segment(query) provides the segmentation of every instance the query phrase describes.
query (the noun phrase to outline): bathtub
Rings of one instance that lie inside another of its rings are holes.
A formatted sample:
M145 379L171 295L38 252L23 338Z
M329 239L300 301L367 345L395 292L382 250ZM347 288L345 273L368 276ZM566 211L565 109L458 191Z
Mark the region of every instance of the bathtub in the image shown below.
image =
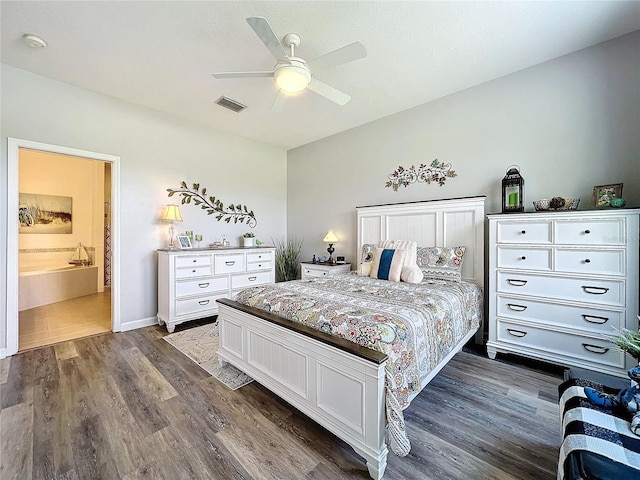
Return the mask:
M32 266L21 268L19 274L19 311L25 310L98 292L98 266L90 266L78 267L71 265L56 266L56 264L46 268Z

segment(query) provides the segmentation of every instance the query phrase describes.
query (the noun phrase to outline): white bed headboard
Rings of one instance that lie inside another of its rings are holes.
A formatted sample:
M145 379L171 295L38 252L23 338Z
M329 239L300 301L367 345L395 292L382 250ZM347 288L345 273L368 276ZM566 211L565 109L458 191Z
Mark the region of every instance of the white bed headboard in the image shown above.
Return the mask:
M418 247L443 246L466 246L462 272L462 279L476 283L480 288L484 288L484 242L485 196L472 197L371 206L356 207L357 215L357 242L358 265L361 260L361 245L366 244L377 244L381 240L416 240Z

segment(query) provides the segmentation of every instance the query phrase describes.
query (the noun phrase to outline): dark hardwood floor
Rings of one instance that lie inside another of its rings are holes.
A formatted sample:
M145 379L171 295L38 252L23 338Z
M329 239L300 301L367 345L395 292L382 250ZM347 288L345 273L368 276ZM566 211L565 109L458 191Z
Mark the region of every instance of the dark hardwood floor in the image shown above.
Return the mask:
M0 361L0 479L13 479L345 479L369 479L364 461L347 445L255 382L232 392L162 339L167 329L150 327L129 332L100 335L31 350ZM560 433L556 389L561 380L559 370L548 370L491 359L466 348L431 382L404 413L412 446L409 456L400 459L391 453L384 479L555 479ZM203 322L192 322L176 329L191 328Z

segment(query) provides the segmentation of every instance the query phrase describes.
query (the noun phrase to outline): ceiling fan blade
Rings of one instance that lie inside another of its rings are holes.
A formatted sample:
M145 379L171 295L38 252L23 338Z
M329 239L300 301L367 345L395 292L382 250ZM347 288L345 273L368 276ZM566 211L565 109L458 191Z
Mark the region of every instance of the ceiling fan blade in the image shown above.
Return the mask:
M274 73L273 71L256 71L252 72L226 72L214 73L211 75L215 78L223 79L230 78L240 78L263 77L273 77Z
M359 42L355 42L353 43L333 51L308 62L306 63L312 72L339 65L366 57L367 53L363 45Z
M248 17L246 20L249 25L272 54L279 62L289 63L289 60L286 51L278 39L265 17Z
M330 100L339 105L344 105L350 101L351 97L348 95L324 83L312 78L310 83L307 88L312 91Z
M273 112L282 112L286 103L288 97L286 93L282 90L279 90L276 96L272 105L271 110Z

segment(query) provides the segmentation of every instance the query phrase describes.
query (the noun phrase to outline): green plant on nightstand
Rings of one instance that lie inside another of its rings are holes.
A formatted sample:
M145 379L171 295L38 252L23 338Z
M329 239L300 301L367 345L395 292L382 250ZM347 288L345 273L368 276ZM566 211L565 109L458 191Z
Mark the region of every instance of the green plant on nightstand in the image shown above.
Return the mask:
M247 232L243 234L243 237L246 238L254 238L255 236L253 232Z

